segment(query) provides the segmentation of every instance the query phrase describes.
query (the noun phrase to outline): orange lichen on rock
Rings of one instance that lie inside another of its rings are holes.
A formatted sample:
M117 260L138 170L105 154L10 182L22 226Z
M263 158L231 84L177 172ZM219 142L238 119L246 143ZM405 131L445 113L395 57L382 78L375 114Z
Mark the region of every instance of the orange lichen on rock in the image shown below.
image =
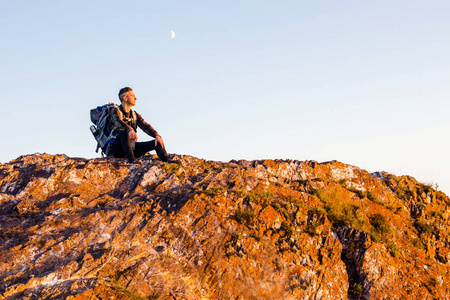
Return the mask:
M0 166L0 299L319 299L450 299L450 288L446 283L450 278L450 225L448 221L450 200L445 194L408 176L399 177L384 172L370 173L359 168L336 161L321 163L312 161L277 160L214 162L187 156L178 156L179 164L164 163L145 155L142 165L129 164L122 160L70 158L64 155L35 154L22 157Z

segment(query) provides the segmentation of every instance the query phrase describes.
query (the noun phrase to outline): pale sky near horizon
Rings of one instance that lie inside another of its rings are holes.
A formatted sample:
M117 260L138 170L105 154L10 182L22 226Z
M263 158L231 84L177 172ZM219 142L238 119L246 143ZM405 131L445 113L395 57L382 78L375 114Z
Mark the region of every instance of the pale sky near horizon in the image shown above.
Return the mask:
M345 1L296 0L282 1L95 1L1 0L0 96L3 104L0 114L4 127L1 135L0 162L5 163L24 154L47 153L89 158L100 157L95 151L95 142L89 130L89 109L111 101L118 103L117 92L124 86L132 87L138 99L135 109L163 136L169 153L185 154L216 161L228 161L232 159L284 159L325 161L334 160L357 166L370 172L384 171L397 175L409 175L450 195L450 161L447 156L450 151L450 103L450 17L450 1L423 1ZM141 131L137 131L141 142L150 139Z

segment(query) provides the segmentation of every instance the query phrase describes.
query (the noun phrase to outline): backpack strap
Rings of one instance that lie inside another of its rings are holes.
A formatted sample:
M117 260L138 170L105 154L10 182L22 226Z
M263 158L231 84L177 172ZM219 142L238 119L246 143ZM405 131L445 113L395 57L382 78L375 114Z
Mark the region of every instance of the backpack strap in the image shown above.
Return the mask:
M131 114L133 121L134 125L134 129L135 127L137 131L137 116L135 111L133 110L131 110L132 114Z
M135 111L131 109L130 108L131 113L131 117L133 120L134 127L137 129L137 115ZM116 106L119 116L120 119L122 120L124 116L124 115L119 106Z
M122 112L119 106L115 106L117 109L120 120L121 119L122 121L123 117L124 117Z

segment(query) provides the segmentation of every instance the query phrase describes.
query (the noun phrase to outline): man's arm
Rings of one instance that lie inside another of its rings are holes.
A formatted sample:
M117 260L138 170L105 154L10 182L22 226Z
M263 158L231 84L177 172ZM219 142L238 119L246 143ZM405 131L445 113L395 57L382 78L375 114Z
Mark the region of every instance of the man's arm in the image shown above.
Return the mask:
M157 135L155 139L155 147L158 143L163 147L161 148L165 148L164 142L162 138L158 135Z
M145 132L145 133L154 138L156 138L158 135L157 131L148 123L143 119L141 115L136 112L136 125Z
M164 142L163 140L156 130L148 123L143 119L141 115L136 112L136 125L140 128L151 137L155 138L155 145L159 144L158 143L164 148L165 148Z

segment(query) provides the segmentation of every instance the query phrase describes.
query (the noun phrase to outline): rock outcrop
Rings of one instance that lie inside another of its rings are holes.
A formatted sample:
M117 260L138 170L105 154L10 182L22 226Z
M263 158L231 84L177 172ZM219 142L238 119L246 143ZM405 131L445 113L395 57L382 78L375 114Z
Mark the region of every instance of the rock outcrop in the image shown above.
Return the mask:
M121 160L70 158L64 155L35 154L24 156L0 166L0 299L450 299L449 197L407 176L398 177L382 172L371 174L359 168L334 161L326 162L280 160L215 162L188 156L178 156L179 164L163 163L151 156L145 156L143 165L133 165Z

